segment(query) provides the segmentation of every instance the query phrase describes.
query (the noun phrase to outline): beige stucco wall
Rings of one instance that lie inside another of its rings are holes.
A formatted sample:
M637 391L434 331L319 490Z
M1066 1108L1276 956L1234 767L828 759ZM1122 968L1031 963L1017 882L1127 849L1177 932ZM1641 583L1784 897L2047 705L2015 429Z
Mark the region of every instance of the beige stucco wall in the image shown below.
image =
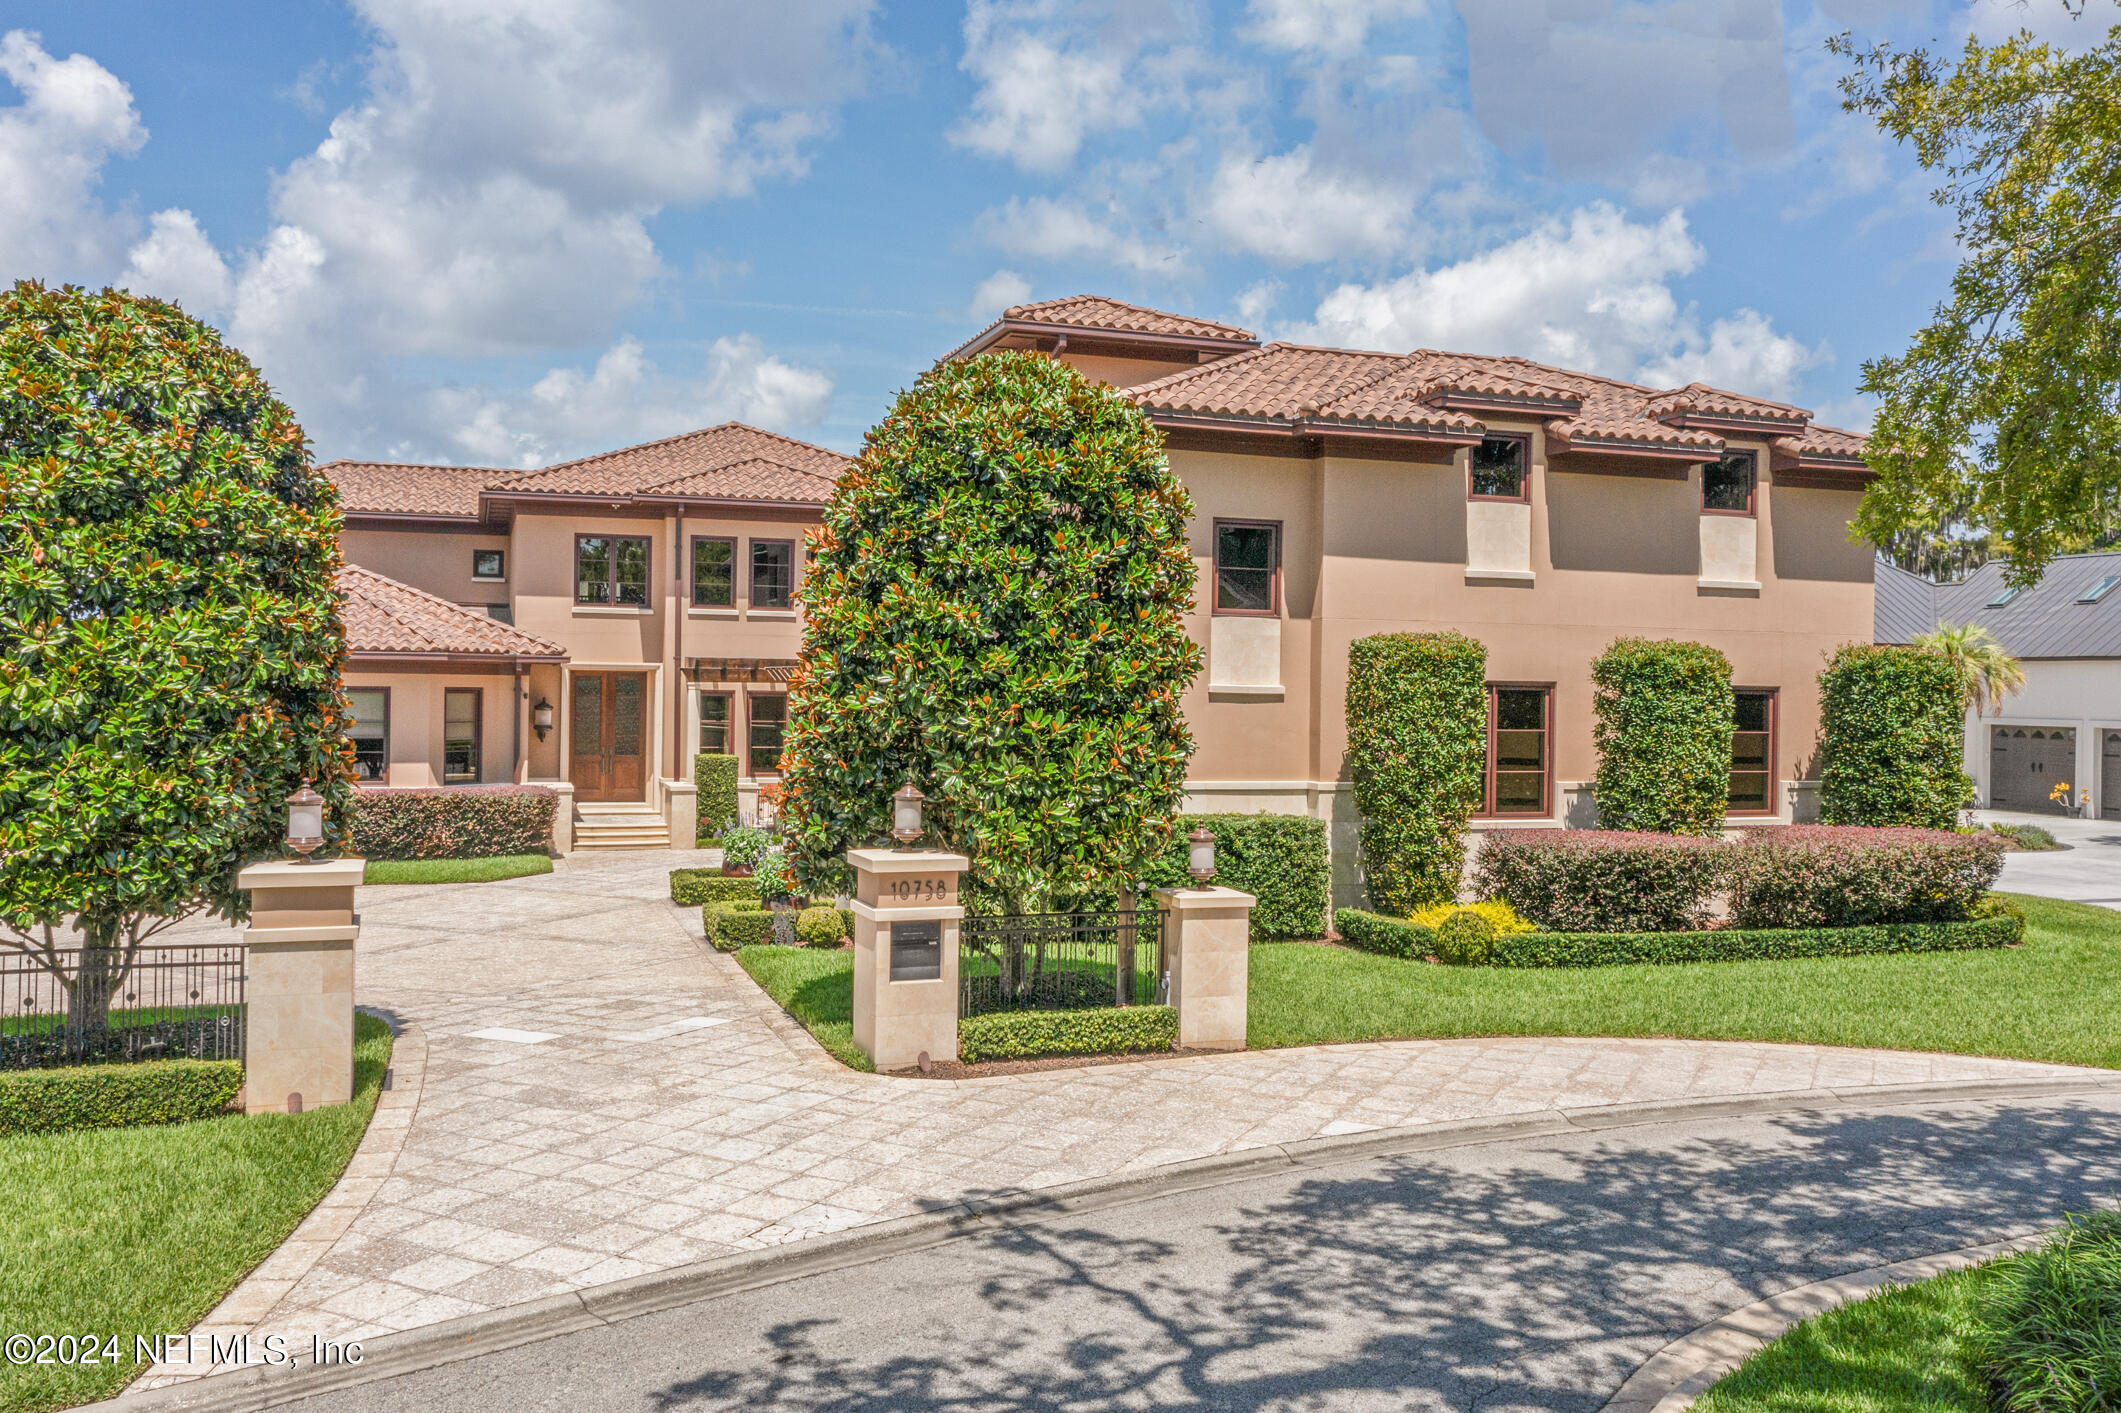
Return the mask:
M451 666L428 670L407 665L380 669L354 663L344 677L348 688L386 688L389 692L389 784L393 786L440 786L443 776L445 689L470 688L481 690L480 784L504 784L513 781L515 679L511 670L484 672Z
M500 581L473 579L472 570L474 549L509 549L510 539L506 532L490 533L434 530L349 528L341 533L342 554L347 561L456 603L481 605L509 601L514 567L512 554L504 556L504 568L510 577Z

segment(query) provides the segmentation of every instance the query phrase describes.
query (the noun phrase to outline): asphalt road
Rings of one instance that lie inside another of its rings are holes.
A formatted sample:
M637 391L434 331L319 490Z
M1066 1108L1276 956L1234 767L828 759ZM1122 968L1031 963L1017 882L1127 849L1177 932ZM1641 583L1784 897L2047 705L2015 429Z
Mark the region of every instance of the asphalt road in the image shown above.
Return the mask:
M382 1410L969 1409L1595 1410L1651 1353L1705 1321L1793 1285L2020 1234L2121 1193L2121 1092L2093 1096L1731 1118L1535 1138L1270 1175L1083 1212L1022 1219L942 1246L796 1279L302 1401L303 1413L378 1413Z

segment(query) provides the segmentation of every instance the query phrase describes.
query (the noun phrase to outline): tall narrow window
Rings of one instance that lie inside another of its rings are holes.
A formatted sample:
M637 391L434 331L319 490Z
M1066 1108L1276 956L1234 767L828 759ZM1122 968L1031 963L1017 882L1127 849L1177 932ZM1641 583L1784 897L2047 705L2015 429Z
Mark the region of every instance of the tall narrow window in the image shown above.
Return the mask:
M1509 436L1489 436L1471 451L1468 493L1472 499L1528 500L1528 480L1529 444L1525 438Z
M651 543L647 537L617 537L582 535L576 537L576 603L587 605L646 607Z
M748 697L749 729L749 768L753 776L777 774L787 718L787 697L779 694L769 695L752 694Z
M1744 814L1773 814L1773 732L1775 693L1770 690L1741 690L1736 692L1731 774L1727 805L1729 812Z
M698 751L702 753L726 755L731 753L731 697L724 693L701 693L699 697L700 727Z
M1215 614L1273 616L1279 612L1280 552L1280 523L1218 520L1215 524Z
M474 784L480 779L481 704L482 692L478 689L445 689L444 772L444 784Z
M381 784L385 779L389 760L388 742L389 692L384 688L352 688L347 691L350 707L347 735L355 752L354 772L356 781Z
M793 541L753 540L751 546L750 602L754 609L787 609L791 607L795 576L795 547Z
M735 539L721 537L697 537L692 542L693 565L691 603L700 607L730 607L734 605Z
M1550 687L1490 686L1489 691L1489 734L1485 810L1487 814L1542 816L1548 812L1548 763Z
M1751 452L1728 454L1718 461L1704 464L1702 472L1702 508L1705 513L1750 515L1754 514L1756 489L1755 458Z

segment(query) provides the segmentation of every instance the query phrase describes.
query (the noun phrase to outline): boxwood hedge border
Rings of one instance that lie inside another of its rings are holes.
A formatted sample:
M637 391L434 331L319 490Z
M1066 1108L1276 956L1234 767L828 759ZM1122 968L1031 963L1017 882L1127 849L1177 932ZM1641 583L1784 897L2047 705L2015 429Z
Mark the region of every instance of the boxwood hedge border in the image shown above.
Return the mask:
M998 1012L960 1019L958 1027L959 1055L967 1063L1075 1055L1143 1053L1171 1050L1178 1036L1178 1011L1170 1005L1055 1011Z
M1831 928L1771 929L1725 929L1656 933L1523 933L1493 938L1487 965L1498 968L1579 968L1599 966L1783 959L1996 948L2018 944L2024 936L2024 918L2009 912L1955 922L1887 924ZM1416 924L1354 909L1340 909L1335 922L1344 945L1393 957L1419 958L1438 954L1436 932Z

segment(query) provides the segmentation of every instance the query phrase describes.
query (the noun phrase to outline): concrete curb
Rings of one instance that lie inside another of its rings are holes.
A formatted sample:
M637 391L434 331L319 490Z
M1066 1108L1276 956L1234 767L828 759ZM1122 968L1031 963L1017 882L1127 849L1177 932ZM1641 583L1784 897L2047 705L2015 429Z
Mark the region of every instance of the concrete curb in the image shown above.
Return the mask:
M1005 1190L939 1206L937 1210L780 1247L697 1263L363 1341L360 1364L248 1366L154 1389L138 1389L86 1408L118 1413L194 1410L198 1413L248 1413L338 1389L371 1383L642 1315L922 1250L1016 1223L1090 1211L1228 1183L1263 1174L1545 1136L1770 1113L1823 1113L1882 1107L2074 1096L2121 1091L2121 1075L2072 1074L2051 1079L1958 1081L1620 1105L1438 1123L1305 1140L1097 1178L1041 1191Z

